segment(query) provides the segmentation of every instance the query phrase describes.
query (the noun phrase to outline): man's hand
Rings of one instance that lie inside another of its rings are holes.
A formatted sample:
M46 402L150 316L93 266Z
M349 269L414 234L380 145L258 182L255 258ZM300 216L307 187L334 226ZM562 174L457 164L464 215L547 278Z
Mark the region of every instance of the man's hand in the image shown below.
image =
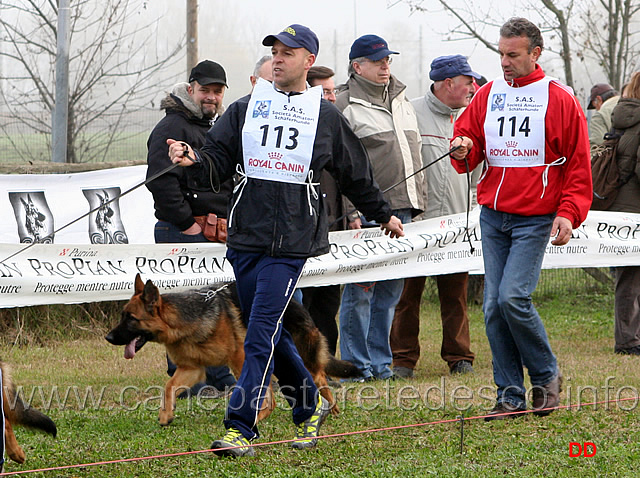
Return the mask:
M380 224L380 228L385 230L385 235L389 235L391 238L395 238L404 236L403 225L399 218L395 216L391 216L389 222Z
M572 231L572 224L570 220L564 217L556 216L553 222L551 233L551 237L556 237L551 243L553 245L560 246L564 245L568 243L571 237Z
M453 148L459 146L461 147L455 151L451 153L451 157L456 160L462 160L466 157L473 146L473 142L469 137L458 136L452 141L451 146Z
M193 157L193 150L188 144L184 142L180 142L173 139L167 139L167 143L169 146L169 156L172 163L179 163L180 166L184 167L193 165L194 163L192 160L186 157L187 153L191 157Z
M195 235L199 234L203 231L202 230L198 223L194 222L189 228L181 232L184 234L187 235Z

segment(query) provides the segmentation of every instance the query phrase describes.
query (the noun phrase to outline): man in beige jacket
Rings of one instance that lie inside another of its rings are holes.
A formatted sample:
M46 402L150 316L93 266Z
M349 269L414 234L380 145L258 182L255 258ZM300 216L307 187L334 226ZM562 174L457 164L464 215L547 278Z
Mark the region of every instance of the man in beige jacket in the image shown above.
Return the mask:
M429 76L433 83L423 97L411 100L417 115L422 141L422 160L426 166L446 153L450 148L455 120L469 103L475 91L474 78L479 79L480 75L472 70L464 55L451 55L433 59ZM451 374L472 372L474 356L470 349L469 321L467 313L467 294L468 272L461 272L436 276L440 305L443 334L440 357L447 362ZM390 338L393 355L394 374L404 378L411 378L420 355L420 346L418 338L420 321L420 303L427 277L406 278L402 296L396 308ZM448 158L431 165L425 172L427 193L429 198L426 210L421 219L433 218L464 212L475 205L475 188L480 169L472 173L472 204L467 204L468 190L467 177L456 172Z

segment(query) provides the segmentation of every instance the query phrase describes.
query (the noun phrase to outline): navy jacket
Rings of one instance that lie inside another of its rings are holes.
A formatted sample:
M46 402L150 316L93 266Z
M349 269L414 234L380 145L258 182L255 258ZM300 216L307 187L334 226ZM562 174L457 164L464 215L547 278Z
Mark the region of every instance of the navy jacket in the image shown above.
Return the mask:
M329 252L327 215L322 193L318 187L317 196L309 193L306 185L247 178L247 184L242 188L237 187L229 204L228 246L238 250L260 252L275 257L308 258ZM391 210L374 179L365 150L344 117L332 103L322 99L310 168L313 172L314 183L319 181L321 171L326 169L337 181L341 190L368 219L381 223L389 222L391 215ZM245 96L232 104L206 135L206 143L198 153L202 159L198 169L202 169L203 176L209 177L209 169L213 164L221 181L234 176L238 164L243 168L242 143L242 130L250 96Z

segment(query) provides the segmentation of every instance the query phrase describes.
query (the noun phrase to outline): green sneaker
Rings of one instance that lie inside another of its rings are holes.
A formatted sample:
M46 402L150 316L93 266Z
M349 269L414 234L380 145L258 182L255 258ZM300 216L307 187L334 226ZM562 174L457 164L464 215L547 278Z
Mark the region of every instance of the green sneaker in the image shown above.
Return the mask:
M221 456L241 457L244 456L254 456L255 452L254 448L250 446L249 440L243 436L239 430L235 428L228 428L223 438L212 443L211 448L216 455Z
M306 420L297 426L295 440L292 444L293 449L304 449L314 447L317 443L317 438L320 427L328 415L330 411L329 403L322 397L320 395L318 401L315 412Z

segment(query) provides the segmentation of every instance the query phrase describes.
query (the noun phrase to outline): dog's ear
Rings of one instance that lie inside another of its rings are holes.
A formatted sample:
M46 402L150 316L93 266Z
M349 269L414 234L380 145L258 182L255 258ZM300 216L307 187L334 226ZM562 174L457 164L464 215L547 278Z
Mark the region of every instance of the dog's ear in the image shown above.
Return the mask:
M141 278L140 273L137 273L136 276L134 283L134 294L141 294L144 288L144 283Z
M142 295L142 299L145 306L147 312L152 313L154 307L158 305L160 300L160 295L159 290L150 279L144 284L144 289Z

